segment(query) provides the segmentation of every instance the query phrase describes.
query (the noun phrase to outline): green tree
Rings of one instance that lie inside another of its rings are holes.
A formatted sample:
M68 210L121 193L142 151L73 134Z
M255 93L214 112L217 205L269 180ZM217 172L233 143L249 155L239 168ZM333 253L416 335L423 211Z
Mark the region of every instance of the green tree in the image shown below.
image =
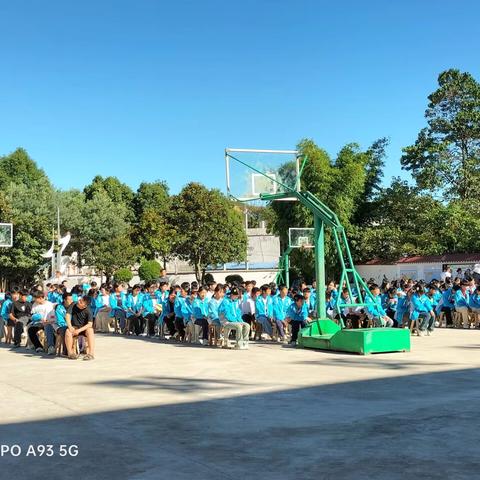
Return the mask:
M471 74L454 69L450 69L441 73L438 78L439 88L428 97L429 102L425 115L428 126L420 130L415 144L404 148L401 160L403 168L410 171L421 189L433 192L442 191L448 199L480 200L480 191L478 187L480 179L480 85Z
M110 176L105 178L98 175L93 178L92 183L84 187L84 193L87 201L92 200L97 193L104 193L116 204L122 204L126 209L128 218L131 222L133 218L134 198L134 193L129 186L121 182L118 178Z
M207 266L222 263L245 260L247 249L247 239L243 224L242 214L236 209L234 204L219 191L214 189L210 190L198 183L190 183L175 197L172 203L172 216L175 220L177 231L173 252L193 266L197 280L203 283Z
M126 235L122 236L116 236L101 242L96 246L94 253L93 261L92 265L98 270L105 274L108 282L115 271L123 268L132 267L136 262L138 260L139 248L133 245L129 236Z
M175 230L170 221L170 210L171 200L168 191L168 187L165 182L158 181L151 183L142 182L135 196L134 205L136 221L135 221L133 237L142 247L144 255L148 258L153 258L160 256L165 260L171 253L173 237L175 234Z
M30 283L45 262L41 255L49 247L52 237L52 228L54 224L55 212L53 201L53 189L46 175L28 155L24 149L17 149L14 153L0 158L0 213L2 221L14 223L14 240L12 248L0 248L0 257L1 275L3 282Z

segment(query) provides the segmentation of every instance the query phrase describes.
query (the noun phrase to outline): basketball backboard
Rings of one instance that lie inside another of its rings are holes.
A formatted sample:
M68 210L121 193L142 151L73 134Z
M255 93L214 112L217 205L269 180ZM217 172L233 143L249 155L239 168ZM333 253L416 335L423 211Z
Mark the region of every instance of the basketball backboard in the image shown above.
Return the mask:
M289 248L314 248L314 228L289 228Z
M230 197L242 202L253 202L260 199L262 194L288 193L300 190L300 175L301 169L299 152L295 150L276 150L242 149L226 148L225 153L227 193Z
M13 246L13 224L9 223L0 223L0 247L8 248Z

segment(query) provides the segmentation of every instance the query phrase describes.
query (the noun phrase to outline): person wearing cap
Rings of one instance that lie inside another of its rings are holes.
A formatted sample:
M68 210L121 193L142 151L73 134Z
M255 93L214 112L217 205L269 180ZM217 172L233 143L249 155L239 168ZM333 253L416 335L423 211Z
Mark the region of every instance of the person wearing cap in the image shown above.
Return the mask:
M234 330L236 335L236 349L248 349L249 336L250 330L250 325L242 320L242 316L240 304L240 295L239 291L236 287L232 287L229 297L225 298L224 299L219 308L219 313L223 320L223 324L225 335L225 339L228 339L229 331Z

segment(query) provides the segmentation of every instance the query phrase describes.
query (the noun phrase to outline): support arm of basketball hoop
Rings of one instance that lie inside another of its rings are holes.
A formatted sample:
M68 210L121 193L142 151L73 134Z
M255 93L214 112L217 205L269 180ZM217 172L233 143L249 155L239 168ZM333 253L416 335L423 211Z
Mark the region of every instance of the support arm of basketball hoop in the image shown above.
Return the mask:
M317 314L319 318L326 318L326 297L325 274L325 263L324 240L324 230L325 228L324 223L318 215L314 215L314 233L315 255L316 286L317 290Z

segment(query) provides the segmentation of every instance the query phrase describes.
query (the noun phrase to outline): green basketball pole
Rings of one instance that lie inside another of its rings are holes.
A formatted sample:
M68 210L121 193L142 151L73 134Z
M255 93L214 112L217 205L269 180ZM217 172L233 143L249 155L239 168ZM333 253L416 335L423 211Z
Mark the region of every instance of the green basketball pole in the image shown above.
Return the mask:
M276 193L261 193L255 198L266 201L285 200L297 200L313 213L314 219L314 240L317 289L317 310L318 318L300 331L297 344L302 347L344 351L364 354L376 352L410 351L410 331L406 329L382 328L346 329L341 316L342 310L348 308L367 307L366 297L374 299L365 282L355 268L344 228L334 212L309 191L300 191L300 177L306 162L305 157L300 169L297 164L296 186L290 186L266 174L259 169L232 156L229 152L294 153L298 155L297 151L279 151L240 149L225 149L227 181L227 190L230 194L229 158L236 161L280 186L284 191ZM342 303L340 295L336 307L340 319L338 324L327 318L326 305L325 262L325 227L331 228L341 267L340 289L347 288L351 303ZM289 285L289 249L283 255L284 280ZM252 200L252 197L246 197L245 201ZM358 302L352 301L355 296Z

